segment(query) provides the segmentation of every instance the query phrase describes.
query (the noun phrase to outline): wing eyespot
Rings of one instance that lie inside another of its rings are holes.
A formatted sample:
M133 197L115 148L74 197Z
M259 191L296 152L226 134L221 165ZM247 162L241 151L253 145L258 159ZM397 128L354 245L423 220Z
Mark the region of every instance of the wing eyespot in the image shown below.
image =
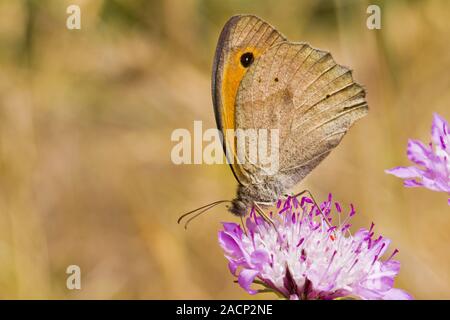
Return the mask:
M240 58L241 65L245 68L248 68L254 61L254 56L252 52L247 52L243 54L242 54Z

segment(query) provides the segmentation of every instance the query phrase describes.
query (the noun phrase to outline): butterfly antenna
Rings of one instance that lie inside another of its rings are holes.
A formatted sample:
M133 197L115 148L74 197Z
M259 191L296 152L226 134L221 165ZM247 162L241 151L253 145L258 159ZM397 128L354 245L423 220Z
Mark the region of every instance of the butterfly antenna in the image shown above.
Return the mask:
M205 208L210 207L223 201L227 201L225 200L219 200L221 201L216 201L200 207L186 213L180 216L177 221L178 225L180 223L182 219L189 215L194 213L200 210Z
M214 202L203 206L188 212L180 216L177 221L178 224L186 217L192 214L196 214L193 217L189 218L185 224L185 230L187 227L188 223L200 215L204 213L210 209L222 203L228 202L232 202L228 200L219 200L221 201L216 201Z

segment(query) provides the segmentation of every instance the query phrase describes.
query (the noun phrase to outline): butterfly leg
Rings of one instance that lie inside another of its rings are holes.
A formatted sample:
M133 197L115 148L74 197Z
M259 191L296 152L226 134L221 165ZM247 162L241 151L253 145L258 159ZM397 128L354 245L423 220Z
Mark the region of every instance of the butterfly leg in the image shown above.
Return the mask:
M323 218L329 227L331 227L332 226L328 219L328 218L324 213L316 201L314 197L310 191L306 189L294 195L292 195L290 196L296 198L302 195L308 193L311 198L311 199L316 207L317 207Z
M273 221L264 211L259 205L258 202L253 202L254 207L255 209L262 218L276 229L275 223Z
M244 221L243 216L240 216L241 222L243 229L245 235L248 236Z
M274 222L270 217L266 215L264 211L258 204L258 202L253 202L255 209L261 217L273 227L278 236L281 241L285 241L283 240L284 238L282 234L281 234L279 230L276 226Z

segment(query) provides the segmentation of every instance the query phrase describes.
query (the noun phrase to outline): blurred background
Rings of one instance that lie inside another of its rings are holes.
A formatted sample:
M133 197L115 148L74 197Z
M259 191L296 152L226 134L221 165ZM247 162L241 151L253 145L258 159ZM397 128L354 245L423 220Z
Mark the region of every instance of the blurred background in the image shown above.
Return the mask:
M0 298L139 299L236 299L249 297L233 280L216 239L220 221L236 220L223 208L217 208L193 223L187 231L175 223L180 214L215 200L230 199L235 195L236 181L227 165L174 165L170 159L172 131L177 128L193 129L193 120L202 120L204 128L215 127L210 91L210 73L216 42L223 25L233 13L253 13L265 19L291 40L308 42L313 46L330 51L338 62L352 68L357 81L367 88L370 113L351 129L341 144L296 190L308 188L321 200L330 192L343 204L354 204L358 212L353 222L355 229L376 224L376 232L392 239L391 250L398 247L402 266L396 285L419 299L450 299L450 208L447 204L447 195L422 189L404 189L400 179L385 174L384 169L407 164L406 145L408 137L429 141L432 113L437 112L450 120L450 2L445 0L415 1L303 0L266 1L180 0L153 1L139 0L54 0L42 1L0 0ZM82 274L82 291L66 289L66 267L72 264L80 265ZM368 4L378 4L382 10L382 30L367 30ZM81 30L68 30L66 9L72 3L81 7ZM269 294L254 298L275 298Z

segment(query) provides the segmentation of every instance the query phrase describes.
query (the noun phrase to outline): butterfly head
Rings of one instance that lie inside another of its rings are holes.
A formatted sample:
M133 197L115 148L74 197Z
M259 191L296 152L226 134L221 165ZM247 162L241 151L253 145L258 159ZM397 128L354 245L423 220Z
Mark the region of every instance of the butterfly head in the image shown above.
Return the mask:
M232 202L231 206L228 208L229 212L237 216L243 217L246 215L248 208L248 207L245 203L245 202L240 199L234 199Z

